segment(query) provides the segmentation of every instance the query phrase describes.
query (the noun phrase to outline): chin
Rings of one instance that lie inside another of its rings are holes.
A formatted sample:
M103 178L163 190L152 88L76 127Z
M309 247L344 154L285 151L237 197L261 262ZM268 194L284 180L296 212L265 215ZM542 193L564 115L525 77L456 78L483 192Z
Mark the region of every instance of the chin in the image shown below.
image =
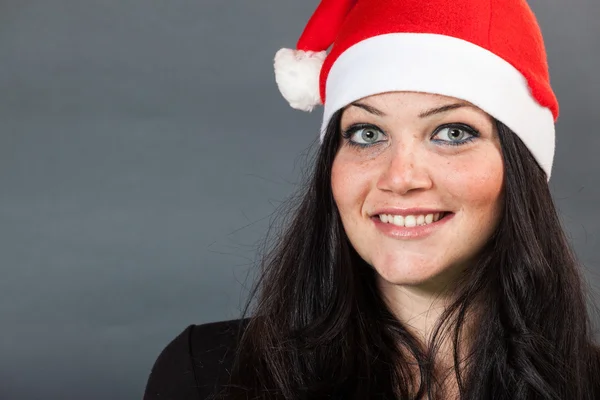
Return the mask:
M391 271L387 270L381 271L377 270L379 277L384 281L389 284L395 285L410 286L422 286L426 285L434 280L438 275L433 273L428 273L425 271Z
M436 260L424 260L409 260L379 263L374 263L373 267L381 279L387 283L394 285L417 286L428 286L446 280L445 278L452 273L453 266L443 264Z

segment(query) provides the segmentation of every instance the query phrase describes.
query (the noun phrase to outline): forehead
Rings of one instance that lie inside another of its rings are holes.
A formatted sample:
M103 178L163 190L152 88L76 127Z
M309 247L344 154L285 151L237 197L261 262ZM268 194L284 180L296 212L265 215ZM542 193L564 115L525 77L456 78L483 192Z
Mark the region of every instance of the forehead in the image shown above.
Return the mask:
M351 104L358 104L366 106L382 116L398 116L403 115L410 116L421 115L429 111L442 107L463 105L461 107L457 107L456 110L467 110L472 114L476 114L491 121L492 117L480 108L469 102L458 98L436 94L420 92L403 92L390 92L373 95L358 100ZM358 112L362 112L359 107L353 107L349 104L344 110L344 115L346 110L352 110Z
M431 93L417 92L398 91L396 92L390 92L373 95L358 100L358 102L368 104L385 106L389 106L401 104L407 107L412 107L420 109L430 106L436 106L448 104L461 103L473 105L467 101L453 97Z

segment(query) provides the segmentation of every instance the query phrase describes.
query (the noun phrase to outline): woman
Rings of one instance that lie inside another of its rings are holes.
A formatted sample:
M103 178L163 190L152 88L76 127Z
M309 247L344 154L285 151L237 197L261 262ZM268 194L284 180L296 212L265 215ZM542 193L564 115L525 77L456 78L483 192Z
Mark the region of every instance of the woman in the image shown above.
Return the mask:
M279 89L293 107L308 111L321 101L325 107L320 147L312 175L301 193L299 205L286 213L285 230L265 258L254 293L254 309L244 319L189 327L160 354L149 379L145 399L508 399L600 399L600 356L592 336L579 267L563 233L548 186L554 153L554 124L558 116L558 103L550 85L543 40L536 19L524 0L358 0L323 0L309 22L295 50L281 50L274 61Z

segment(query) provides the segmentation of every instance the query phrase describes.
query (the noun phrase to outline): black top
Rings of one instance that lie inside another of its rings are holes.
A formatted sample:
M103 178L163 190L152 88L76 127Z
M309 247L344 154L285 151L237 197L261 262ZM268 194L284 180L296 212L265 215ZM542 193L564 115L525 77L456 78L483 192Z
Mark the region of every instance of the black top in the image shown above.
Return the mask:
M247 325L248 319L238 319L198 325L190 325L180 334L167 345L158 357L153 367L146 386L143 400L206 400L219 391L228 382L237 344L237 336L239 328ZM600 386L595 389L600 393Z
M168 344L158 357L153 367L146 386L143 400L202 400L206 399L217 390L221 389L229 377L235 349L238 329L243 320L230 320L199 325L191 325Z

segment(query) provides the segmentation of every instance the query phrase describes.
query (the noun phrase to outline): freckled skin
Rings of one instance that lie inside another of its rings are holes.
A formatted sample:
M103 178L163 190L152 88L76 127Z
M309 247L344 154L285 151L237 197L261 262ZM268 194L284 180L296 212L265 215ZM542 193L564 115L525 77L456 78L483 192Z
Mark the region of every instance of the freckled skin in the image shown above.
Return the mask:
M351 147L343 138L332 167L332 191L346 232L352 244L361 257L377 271L383 281L388 284L427 288L445 284L477 255L498 224L502 202L503 166L500 144L492 117L476 107L462 107L423 118L418 117L423 111L449 104L463 102L454 98L431 94L410 92L392 92L361 99L360 103L380 110L386 116L378 116L356 106L348 106L343 113L341 123L342 133L355 123L372 124L381 130L383 140L366 148ZM452 211L456 214L451 220L427 238L419 239L399 239L386 236L377 229L367 214L384 207L429 208ZM439 126L448 123L466 124L480 132L479 137L464 145L454 146L437 143L431 139L450 141L449 135L433 134Z

